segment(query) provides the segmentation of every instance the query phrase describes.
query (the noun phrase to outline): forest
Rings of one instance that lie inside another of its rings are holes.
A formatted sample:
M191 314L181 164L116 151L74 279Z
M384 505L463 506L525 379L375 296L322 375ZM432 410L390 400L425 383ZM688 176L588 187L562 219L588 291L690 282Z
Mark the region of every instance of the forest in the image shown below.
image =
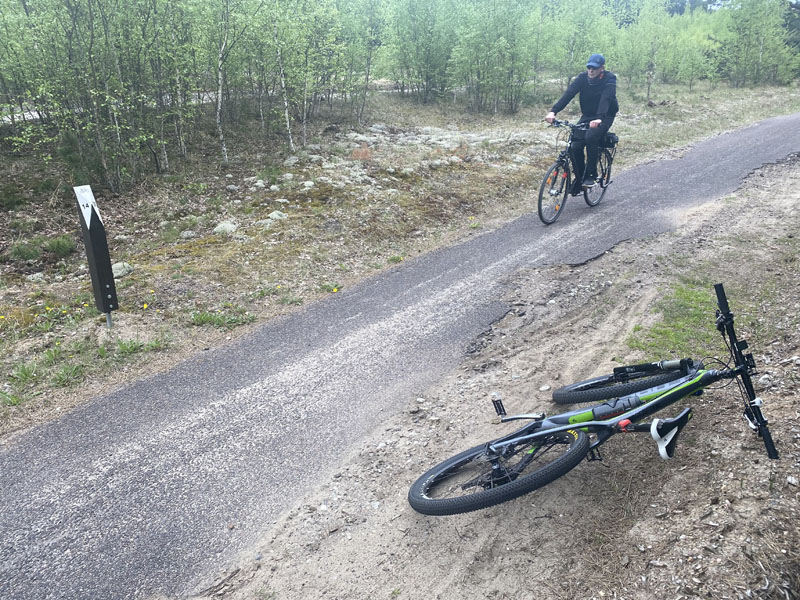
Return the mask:
M361 122L369 93L397 93L412 102L448 104L453 110L514 113L527 104L549 101L582 69L589 53L602 52L622 83L647 98L660 83L694 86L701 81L732 87L793 84L800 70L800 3L779 0L413 0L0 0L0 146L4 151L56 162L76 184L90 183L120 192L150 174L171 172L192 153L198 128L214 128L215 160L229 161L227 132L243 128L285 145L292 151L307 144L307 125L319 117Z

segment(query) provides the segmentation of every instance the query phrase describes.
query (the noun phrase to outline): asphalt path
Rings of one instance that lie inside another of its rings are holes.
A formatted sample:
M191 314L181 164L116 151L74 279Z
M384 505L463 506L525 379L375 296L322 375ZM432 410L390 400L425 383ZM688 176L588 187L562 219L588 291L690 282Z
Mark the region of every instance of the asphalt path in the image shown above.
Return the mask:
M19 600L66 598L146 598L155 595L186 596L211 583L211 578L253 544L288 507L334 468L362 437L458 364L470 342L509 309L502 300L518 269L587 261L620 242L675 229L677 213L733 192L751 171L800 151L800 113L779 117L699 143L681 158L646 164L616 175L603 203L590 210L580 198L571 198L557 224L545 228L533 212L497 230L452 247L426 254L269 324L222 349L200 355L168 371L97 399L56 421L32 429L0 450L0 598Z

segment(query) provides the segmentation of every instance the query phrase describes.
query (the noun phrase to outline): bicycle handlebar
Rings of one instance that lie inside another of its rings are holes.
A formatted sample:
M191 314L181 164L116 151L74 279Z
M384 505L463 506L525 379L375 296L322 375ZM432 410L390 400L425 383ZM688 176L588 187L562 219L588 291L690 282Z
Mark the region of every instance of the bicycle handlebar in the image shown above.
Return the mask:
M562 120L554 119L550 126L557 127L569 127L575 130L588 130L589 128L587 123L583 123L573 124L566 120Z
M723 284L719 283L714 285L719 307L722 314L726 316L730 314L730 311L726 295L724 289Z

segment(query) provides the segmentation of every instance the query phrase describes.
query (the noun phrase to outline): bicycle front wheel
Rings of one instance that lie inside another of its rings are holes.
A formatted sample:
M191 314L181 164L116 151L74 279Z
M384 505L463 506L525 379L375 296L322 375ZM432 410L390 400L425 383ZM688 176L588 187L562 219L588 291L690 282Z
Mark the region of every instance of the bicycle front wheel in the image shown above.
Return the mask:
M568 166L562 162L557 162L550 167L545 176L540 187L538 198L538 213L542 222L546 224L552 224L559 216L564 206L570 186L570 172Z
M436 516L460 514L493 506L513 499L546 485L574 468L584 457L588 451L589 439L586 433L580 430L569 430L555 433L548 436L505 447L501 453L490 452L488 443L463 452L438 465L421 476L411 487L408 494L408 500L413 509L423 514Z
M562 387L554 391L552 396L555 403L560 404L568 404L594 402L617 398L670 382L682 376L680 369L651 375L643 375L624 382L616 381L614 375L605 375Z
M590 207L596 206L603 198L607 190L611 175L611 170L612 158L607 149L601 149L598 158L598 173L597 184L591 188L584 188L583 193L585 201Z

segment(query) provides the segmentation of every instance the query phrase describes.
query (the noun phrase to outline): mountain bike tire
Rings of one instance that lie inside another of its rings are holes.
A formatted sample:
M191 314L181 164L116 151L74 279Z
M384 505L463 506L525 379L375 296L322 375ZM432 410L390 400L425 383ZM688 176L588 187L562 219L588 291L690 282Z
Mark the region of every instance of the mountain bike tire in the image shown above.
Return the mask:
M538 197L538 213L541 220L544 224L553 224L561 213L565 204L571 183L569 166L562 162L556 162L549 169L545 175L540 186Z
M589 439L586 433L580 430L568 430L513 446L505 457L487 456L488 443L467 450L435 466L414 482L408 493L408 500L413 509L422 514L435 516L454 515L490 507L516 498L544 486L565 474L577 465L588 453ZM515 469L520 469L513 478L507 474Z
M605 375L565 386L554 391L552 397L556 404L568 404L596 402L620 397L670 382L682 376L682 371L678 369L652 375L643 375L625 382L616 382L613 375Z

